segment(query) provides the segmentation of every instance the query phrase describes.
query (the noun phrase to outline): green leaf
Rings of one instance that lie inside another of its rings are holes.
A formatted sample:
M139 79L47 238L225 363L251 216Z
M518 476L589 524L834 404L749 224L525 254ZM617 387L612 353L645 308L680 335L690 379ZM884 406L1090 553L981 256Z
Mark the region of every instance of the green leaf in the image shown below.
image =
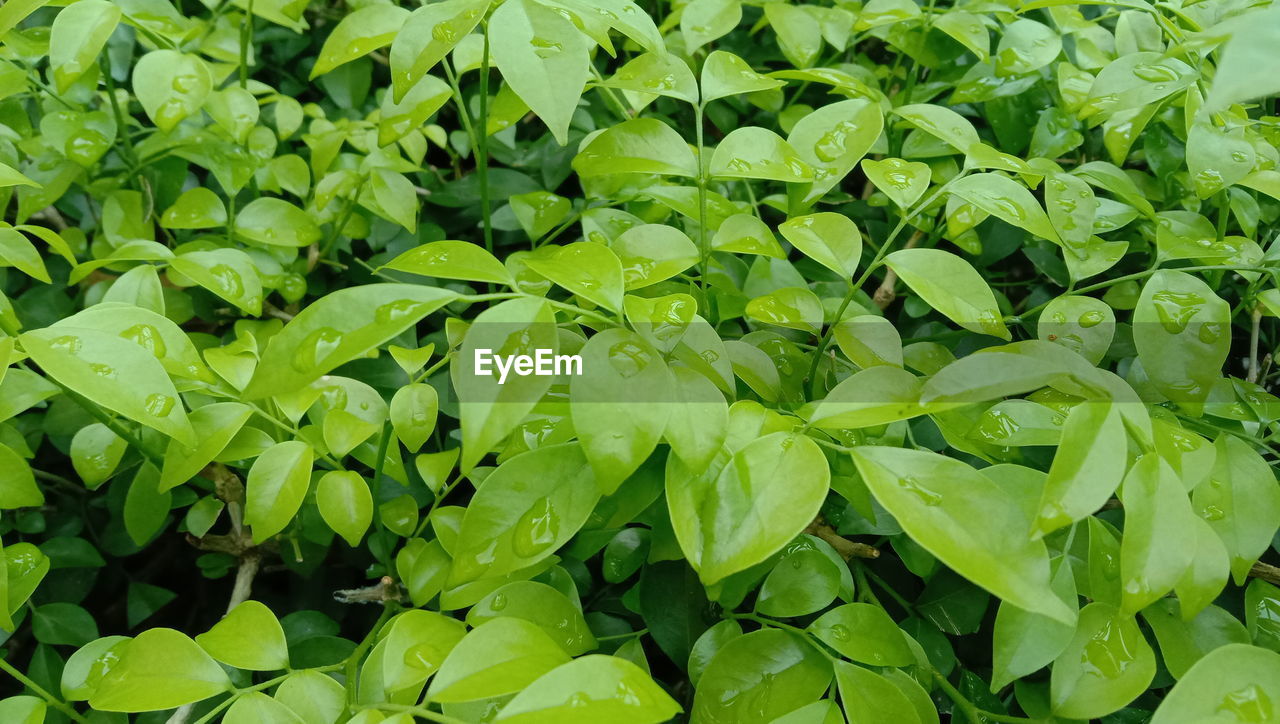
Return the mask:
M186 482L195 476L225 448L253 414L251 408L241 403L225 402L209 404L193 410L189 417L197 441L196 445L188 447L175 440L170 441L165 454L159 482L159 491L164 492Z
M490 5L490 0L447 0L425 5L414 10L394 37L389 54L395 102L401 102L405 96L427 73L437 63L478 25Z
M655 724L668 720L681 711L681 707L638 666L615 656L589 655L564 664L538 678L507 703L494 719L495 722L532 723L547 721L605 721L632 724Z
M237 235L251 242L270 246L303 247L318 242L321 238L321 230L305 211L284 200L260 196L246 205L236 215L235 228Z
M463 241L443 240L429 243L405 252L386 264L380 269L389 269L440 278L494 283L511 285L512 279L505 266L482 247L472 243Z
M1215 441L1215 461L1209 480L1192 490L1193 508L1221 539L1230 557L1231 572L1237 585L1242 585L1251 566L1267 549L1271 542L1271 537L1280 526L1280 491L1275 483L1275 478L1266 462L1243 440L1224 434Z
M808 626L809 631L840 654L855 662L879 666L905 666L915 662L915 657L908 645L905 635L882 608L866 603L850 603L838 607L824 614Z
M1034 20L1022 18L1006 26L998 44L995 56L995 71L998 76L1013 76L1031 73L1051 63L1061 52L1063 43L1059 34L1051 28Z
M570 21L555 11L532 0L508 0L495 9L490 20L490 45L493 62L511 88L548 127L559 144L567 146L569 124L588 77L590 42Z
M600 84L604 87L621 89L643 94L651 94L679 99L691 104L697 103L699 97L698 84L688 64L677 56L667 53L645 53L635 57L616 71L612 77Z
M600 492L610 494L648 458L661 438L672 409L669 403L674 380L660 353L638 334L624 329L610 329L591 337L579 352L585 373L572 377L570 384L570 415L581 442L583 452L590 463Z
M317 485L316 500L322 518L329 527L344 538L351 547L357 547L372 521L373 511L372 497L368 485L359 474L349 471L330 471L321 478Z
M1042 542L1028 540L1029 520L1012 497L986 477L961 461L928 452L894 448L858 447L851 453L862 477L878 502L891 512L913 540L963 576L1017 607L1069 624L1074 619L1073 612L1051 591L1048 555Z
M499 617L514 617L526 620L537 625L572 656L579 656L595 648L596 641L580 609L565 595L551 586L533 581L516 581L503 586L487 596L470 609L466 615L467 624L476 627Z
M815 405L809 419L814 428L835 430L870 427L907 419L924 414L930 409L920 403L922 380L911 373L898 367L877 365L850 375L829 391L826 397Z
M829 686L832 676L832 665L802 637L775 628L765 628L729 640L718 651L699 680L694 699L691 720L701 722L768 721L818 699Z
M1121 494L1125 509L1125 533L1121 540L1122 609L1128 613L1135 613L1173 589L1193 561L1194 549L1186 545L1185 535L1196 526L1190 503L1175 472L1156 454L1148 453L1136 461L1125 478Z
M573 170L585 177L612 174L655 174L694 177L698 175L698 163L693 152L677 132L660 120L648 118L637 118L615 125L594 137L573 160Z
M171 709L211 697L231 689L232 685L223 669L192 640L180 632L165 628L154 628L143 632L129 642L111 650L120 657L104 675L89 701L91 707L101 711L138 712Z
M37 183L10 166L0 162L0 188L22 185L40 188L41 184ZM12 4L16 4L20 0L14 0Z
M1186 88L1197 80L1198 73L1183 61L1154 52L1138 52L1125 55L1109 63L1097 75L1090 90L1088 99L1078 113L1080 119L1099 114L1108 117L1122 111L1151 104Z
M750 442L730 456L722 452L710 468L687 480L671 474L667 475L667 495L674 531L682 549L706 586L768 559L809 525L821 506L829 487L830 471L820 448L810 438L795 433L775 432ZM768 510L767 518L759 512Z
M1028 612L1002 601L996 616L992 644L993 654L993 671L990 690L996 692L1014 681L1037 671L1053 662L1070 643L1075 632L1075 626L1041 615ZM1076 608L1078 599L1071 564L1062 556L1052 562L1053 569L1051 584L1053 591L1070 608Z
M9 510L25 507L38 506L44 504L44 495L36 483L32 470L26 461L7 445L0 443L0 510Z
M340 66L390 44L405 26L410 14L408 10L394 5L382 4L371 4L359 8L344 16L326 39L309 76L311 80Z
M1056 298L1047 305L1038 320L1037 335L1042 340L1051 341L1075 352L1096 366L1101 362L1112 342L1116 329L1115 314L1111 307L1101 300L1081 295L1071 295Z
M19 339L24 349L47 375L96 404L165 434L183 444L193 444L194 434L178 395L164 368L152 353L126 339L95 329L60 326L26 332Z
M1243 624L1226 610L1213 606L1206 608L1188 622L1181 613L1179 602L1171 599L1164 599L1142 611L1142 615L1155 634L1167 669L1174 678L1181 679L1194 664L1210 652L1222 646L1250 643L1250 637Z
M696 246L683 231L664 224L642 224L623 231L609 246L622 262L625 289L629 291L650 286L684 272L699 261L700 255Z
M375 169L370 177L369 188L372 194L372 204L367 199L362 202L380 216L401 226L411 233L415 233L417 228L418 197L413 183L402 174L385 169Z
M1044 210L1027 189L1016 181L995 173L981 173L967 176L954 182L950 188L951 192L984 211L1010 224L1026 230L1034 235L1060 244L1058 235Z
M1011 340L1011 335L1005 326L994 296L987 284L970 264L954 254L936 249L904 249L890 253L884 261L908 286L934 309L962 327L971 331Z
M227 711L222 720L223 724L301 724L302 719L288 707L261 692L251 692L237 698Z
M701 71L700 80L702 103L734 95L767 91L786 86L784 82L756 73L745 60L738 56L722 50L717 50L710 53L704 61Z
M821 300L809 289L801 287L791 287L779 289L751 300L747 305L745 311L748 316L766 323L818 334L822 328L823 314Z
M141 547L163 528L172 504L172 496L167 492L158 492L160 473L153 464L146 462L139 468L130 485L123 510L123 518L126 531L132 541Z
M1110 402L1083 402L1070 409L1063 427L1062 440L1054 456L1039 504L1034 525L1035 536L1039 537L1090 515L1102 507L1119 485L1124 476L1128 460L1128 441L1120 412Z
M104 676L110 669L110 664L118 660L119 656L113 653L113 649L118 645L131 639L124 636L109 636L97 639L82 646L68 658L62 672L60 689L64 698L68 701L82 701L90 698Z
M433 76L424 76L410 88L399 101L394 101L395 93L386 93L382 101L378 123L378 145L388 145L401 139L414 130L419 128L450 99L452 93L450 87L442 80Z
M208 631L195 638L196 643L217 660L237 668L255 671L272 671L288 668L289 662L284 632L276 617L266 606L256 601L248 600L238 605Z
M742 14L740 0L692 0L683 10L680 16L680 29L683 37L686 52L692 53L700 47L725 35L738 25Z
M0 700L0 716L4 721L16 724L44 724L47 707L46 701L34 696L19 695Z
M61 11L52 23L49 42L49 62L55 87L59 93L64 93L87 71L95 65L98 55L116 27L121 17L120 9L106 0L88 0L69 5Z
M835 672L842 704L851 724L869 724L892 721L904 724L919 724L920 720L911 701L895 684L876 672L842 661L835 661Z
M390 404L390 419L397 437L410 452L417 452L431 435L435 428L438 411L438 395L434 387L426 384L418 383L404 386L397 390Z
M573 293L616 312L621 312L624 283L623 267L617 255L606 246L584 241L562 246L544 246L525 259L525 263L534 271Z
M72 603L59 602L45 604L34 608L32 614L32 630L38 642L51 645L83 646L98 637L97 625L92 615L83 608Z
M422 318L453 300L457 294L447 290L412 284L371 284L340 289L327 295L300 312L277 334L271 337L251 380L242 393L245 399L254 399L291 392L305 386L333 369L374 349L416 324Z
M814 180L813 170L786 141L775 133L760 127L748 126L734 129L717 145L710 159L709 171L712 176L723 178L737 178L762 179L793 183L799 183Z
M1229 717L1239 721L1263 721L1273 714L1273 693L1280 690L1280 654L1238 642L1220 647L1207 654L1191 667L1160 704L1151 720L1153 724L1188 724Z
M253 528L254 541L259 543L282 531L294 518L308 490L314 452L308 443L298 440L291 440L276 444L258 457L250 468L246 482L245 523Z
M134 93L147 115L160 130L166 133L172 130L183 120L199 112L209 94L213 89L213 80L208 65L198 56L182 53L176 50L162 49L151 51L138 60L134 66L132 78Z
M243 251L228 248L188 252L177 256L170 261L171 268L221 298L233 304L246 314L253 316L261 315L263 300L263 291L261 279L251 257Z
M491 620L468 633L451 651L430 685L427 695L434 701L445 703L471 701L518 692L558 666L570 662L568 654L538 626L521 618L504 617Z
M174 229L194 229L220 227L226 224L228 218L226 209L221 199L212 191L202 186L185 191L176 201L163 212L160 221L162 227ZM77 7L79 3L70 7Z
M14 229L0 227L0 266L13 266L32 278L49 284L51 280L38 250L23 234Z
M552 378L538 375L517 376L499 385L497 376L481 376L475 368L477 350L488 350L501 355L533 355L537 349L558 350L558 336L554 322L554 313L545 301L533 297L507 301L489 308L477 316L468 330L456 363L451 365L451 378L458 394L462 432L461 470L469 470L524 419L551 386Z
M783 556L773 568L760 587L755 610L764 615L781 618L804 616L814 613L828 606L838 596L840 583L840 568L823 553L814 549L797 549Z
M485 477L467 508L457 540L452 547L454 561L450 576L451 586L485 577L492 578L531 566L551 555L580 529L601 495L590 466L579 444L569 443L538 448L511 458Z
M298 715L301 720L310 724L334 724L344 709L346 692L342 685L329 676L310 670L292 673L275 691L274 698Z
M938 105L926 104L914 104L895 108L892 112L906 120L916 127L954 147L959 152L966 153L971 146L981 141L972 123L956 112Z
M1212 386L1220 377L1220 371L1230 349L1230 306L1200 279L1181 271L1160 270L1148 277L1133 315L1133 336L1139 360L1156 389L1177 404L1195 406L1206 399Z
M408 610L395 616L386 627L387 633L371 655L371 659L380 662L382 686L390 695L410 689L415 698L423 682L437 671L467 633L464 625L459 621L432 611Z
M779 232L789 242L803 253L843 277L852 279L861 257L862 241L861 235L854 222L844 215L828 212L823 212L802 216L792 217L778 227Z
M1203 110L1207 112L1216 112L1232 104L1272 95L1280 90L1280 83L1275 74L1275 59L1271 51L1280 40L1280 13L1274 8L1259 7L1251 12L1243 12L1213 27L1213 35L1228 37L1220 56Z
M752 214L735 214L725 219L717 229L711 243L712 249L716 251L761 255L776 258L784 258L784 254L773 233L765 223Z
M887 195L901 209L906 209L914 204L926 191L930 182L930 170L927 164L907 161L899 158L888 158L881 160L862 160L861 166L868 179L881 191Z
M1156 672L1155 655L1132 616L1122 614L1110 605L1096 602L1082 608L1074 637L1053 664L1051 682L1051 704L1054 715L1074 719L1089 719L1098 718L1119 710L1139 696L1150 684Z

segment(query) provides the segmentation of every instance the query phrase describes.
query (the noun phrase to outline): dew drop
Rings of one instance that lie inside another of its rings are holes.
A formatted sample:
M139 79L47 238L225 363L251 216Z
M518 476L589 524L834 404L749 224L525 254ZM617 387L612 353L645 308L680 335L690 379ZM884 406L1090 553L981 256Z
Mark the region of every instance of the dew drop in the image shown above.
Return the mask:
M517 555L526 558L531 558L539 555L555 544L560 526L559 516L556 512L549 498L545 496L536 500L517 522L513 532L512 545Z
M143 405L147 413L155 417L164 417L168 416L175 406L175 402L174 397L160 393L154 393L147 396L144 401Z

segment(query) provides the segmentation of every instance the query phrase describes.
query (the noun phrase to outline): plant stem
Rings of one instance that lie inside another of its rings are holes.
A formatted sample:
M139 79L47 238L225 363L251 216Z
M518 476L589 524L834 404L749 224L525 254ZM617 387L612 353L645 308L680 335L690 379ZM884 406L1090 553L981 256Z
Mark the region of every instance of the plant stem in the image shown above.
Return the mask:
M436 712L420 706L404 705L386 703L382 703L362 708L409 713L416 717L427 719L442 724L468 724L463 720Z
M947 190L955 182L967 175L968 170L964 170L940 186L930 195L908 212L904 213L898 223L880 247L860 277L852 283L848 292L836 311L832 324L825 330L814 352L806 378L809 382L811 393L817 398L818 379L816 374L824 351L829 344L835 328L842 321L844 313L856 294L888 253L893 243L911 219L927 208Z
M391 617L396 607L394 603L386 602L382 613L368 633L343 664L345 670L347 698L347 708L354 711L356 703L358 690L358 669L360 660L373 644L382 628Z
M490 60L490 40L486 21L483 28L483 48L481 62L479 88L479 117L476 130L477 171L480 188L481 213L484 245L486 250L492 254L494 250L490 203L490 192L488 180L488 129L487 125L488 115Z
M244 17L241 26L239 40L239 86L246 90L249 77L248 60L248 51L252 44L253 24L253 0L248 0Z
M1162 270L1156 267L1073 290L1067 291L1063 295L1079 295L1113 286L1125 282L1144 278ZM1251 271L1276 275L1278 270L1269 267L1246 265L1201 265L1179 268L1175 271L1186 272L1213 271ZM1019 322L1026 318L1031 316L1045 308L1053 299L1025 311L1007 321Z
M73 721L83 724L89 724L89 720L78 712L68 704L55 697L4 659L0 657L0 668L42 698L52 707L61 712Z
M694 106L695 128L696 158L698 166L697 182L698 194L698 245L700 256L699 278L698 283L700 288L705 290L709 259L709 252L706 235L707 181L703 160L704 126L703 114L704 110L704 103L700 102Z

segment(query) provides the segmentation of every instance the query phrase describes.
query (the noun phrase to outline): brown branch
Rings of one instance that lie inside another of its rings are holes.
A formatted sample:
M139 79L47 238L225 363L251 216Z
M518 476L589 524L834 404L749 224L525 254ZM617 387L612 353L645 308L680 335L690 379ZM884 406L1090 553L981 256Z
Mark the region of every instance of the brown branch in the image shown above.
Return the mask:
M892 269L888 269L882 282L874 293L872 298L873 302L879 309L884 310L896 299L896 284L898 277ZM916 247L924 235L924 231L916 230L906 243L902 249L910 249Z
M375 585L362 588L336 590L333 595L334 599L340 603L370 603L403 602L405 598L403 588L389 576L383 576Z
M880 554L878 549L866 544L849 540L841 535L820 516L819 516L805 528L803 532L817 537L832 546L841 557L847 561L853 558L878 558Z
M1248 573L1249 577L1257 578L1280 587L1280 567L1260 562L1255 562Z

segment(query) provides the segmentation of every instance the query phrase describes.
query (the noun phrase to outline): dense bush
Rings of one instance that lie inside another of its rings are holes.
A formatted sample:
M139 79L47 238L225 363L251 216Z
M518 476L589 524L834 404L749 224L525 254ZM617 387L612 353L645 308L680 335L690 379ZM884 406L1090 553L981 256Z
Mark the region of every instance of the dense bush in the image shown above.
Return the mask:
M985 1L467 0L397 4L388 0L7 0L0 12L0 532L0 616L8 681L0 722L691 722L884 723L1067 721L1280 722L1280 506L1276 380L1280 194L1280 9L1266 0ZM559 375L482 370L543 349Z

